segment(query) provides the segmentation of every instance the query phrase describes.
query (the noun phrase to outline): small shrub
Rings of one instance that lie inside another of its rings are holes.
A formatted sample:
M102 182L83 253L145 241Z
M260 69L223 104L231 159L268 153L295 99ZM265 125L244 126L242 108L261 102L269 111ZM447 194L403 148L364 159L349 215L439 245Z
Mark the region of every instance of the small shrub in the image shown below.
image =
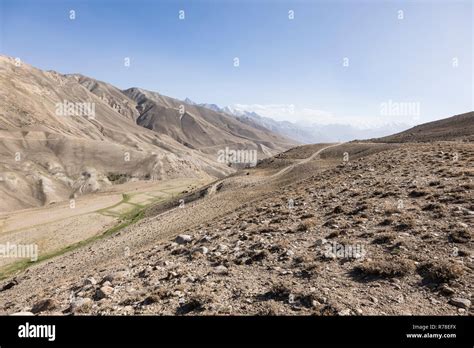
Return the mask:
M372 243L375 244L386 244L391 242L396 238L394 235L388 234L382 234L373 239Z
M418 273L427 281L438 283L445 283L453 280L459 278L463 274L463 270L461 266L449 261L438 261L434 262L429 262L421 264L417 269Z
M192 312L201 312L205 309L205 305L211 302L211 297L206 294L202 293L196 293L198 294L194 294L183 304L182 304L177 308L176 313L177 314L181 315L186 314Z
M414 265L410 261L399 258L393 258L391 259L382 259L367 261L361 264L354 267L354 271L359 274L366 276L372 276L385 278L400 277L404 276L414 271Z

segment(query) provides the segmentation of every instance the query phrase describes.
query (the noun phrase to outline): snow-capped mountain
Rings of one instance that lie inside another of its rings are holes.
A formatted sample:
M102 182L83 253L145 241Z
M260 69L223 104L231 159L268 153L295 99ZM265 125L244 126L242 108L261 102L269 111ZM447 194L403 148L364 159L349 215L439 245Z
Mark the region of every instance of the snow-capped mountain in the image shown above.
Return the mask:
M347 141L358 139L365 139L381 137L408 129L410 127L408 124L394 123L368 128L359 128L349 124L324 124L301 122L277 121L269 117L262 116L253 111L246 110L241 107L231 106L219 107L218 105L205 103L197 104L192 101L187 97L185 102L207 108L218 112L222 112L233 116L237 118L241 121L256 127L262 127L285 136L301 143L319 143L324 142Z

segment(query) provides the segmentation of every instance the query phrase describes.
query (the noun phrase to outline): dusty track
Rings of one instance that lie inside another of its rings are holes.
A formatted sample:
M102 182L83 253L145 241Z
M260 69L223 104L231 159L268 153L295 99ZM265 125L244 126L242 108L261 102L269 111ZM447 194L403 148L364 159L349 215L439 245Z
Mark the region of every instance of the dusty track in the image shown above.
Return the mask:
M331 145L330 145L318 150L318 151L314 152L311 156L305 159L300 160L296 163L287 166L271 176L273 177L277 177L299 166L303 165L316 159L321 153L330 148L331 148L342 145L344 143L339 143Z

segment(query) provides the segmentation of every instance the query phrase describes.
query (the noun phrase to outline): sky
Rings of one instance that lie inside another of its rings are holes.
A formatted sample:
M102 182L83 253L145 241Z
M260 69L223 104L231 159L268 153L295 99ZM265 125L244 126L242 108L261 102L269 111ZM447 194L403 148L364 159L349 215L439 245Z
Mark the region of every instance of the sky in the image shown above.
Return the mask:
M0 0L0 53L17 58L38 68L66 73L79 73L108 82L120 88L141 87L180 99L188 97L198 103L214 103L221 106L232 105L280 120L327 124L340 123L369 128L392 123L418 124L473 110L473 0L396 1L384 0L306 0L302 1L258 0L28 0Z

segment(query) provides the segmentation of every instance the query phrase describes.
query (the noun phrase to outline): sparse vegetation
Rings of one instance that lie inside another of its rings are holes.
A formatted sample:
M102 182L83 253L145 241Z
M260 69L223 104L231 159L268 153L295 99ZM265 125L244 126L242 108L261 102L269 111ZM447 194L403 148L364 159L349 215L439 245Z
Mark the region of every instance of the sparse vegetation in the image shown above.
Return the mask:
M116 184L121 184L127 182L131 177L129 174L125 173L108 173L107 176L108 180L113 183Z
M396 236L392 234L390 234L384 233L386 234L381 234L374 238L372 242L374 244L386 244L392 242L394 239L395 241Z
M365 276L372 276L384 278L398 277L402 277L407 275L413 272L414 268L414 264L410 261L405 259L400 258L396 258L388 259L384 258L381 259L366 261L354 267L354 271L358 274Z
M463 274L463 270L462 266L458 265L453 262L449 261L438 261L434 262L427 262L420 265L417 269L418 273L423 277L425 281L439 283L449 282L458 278Z

